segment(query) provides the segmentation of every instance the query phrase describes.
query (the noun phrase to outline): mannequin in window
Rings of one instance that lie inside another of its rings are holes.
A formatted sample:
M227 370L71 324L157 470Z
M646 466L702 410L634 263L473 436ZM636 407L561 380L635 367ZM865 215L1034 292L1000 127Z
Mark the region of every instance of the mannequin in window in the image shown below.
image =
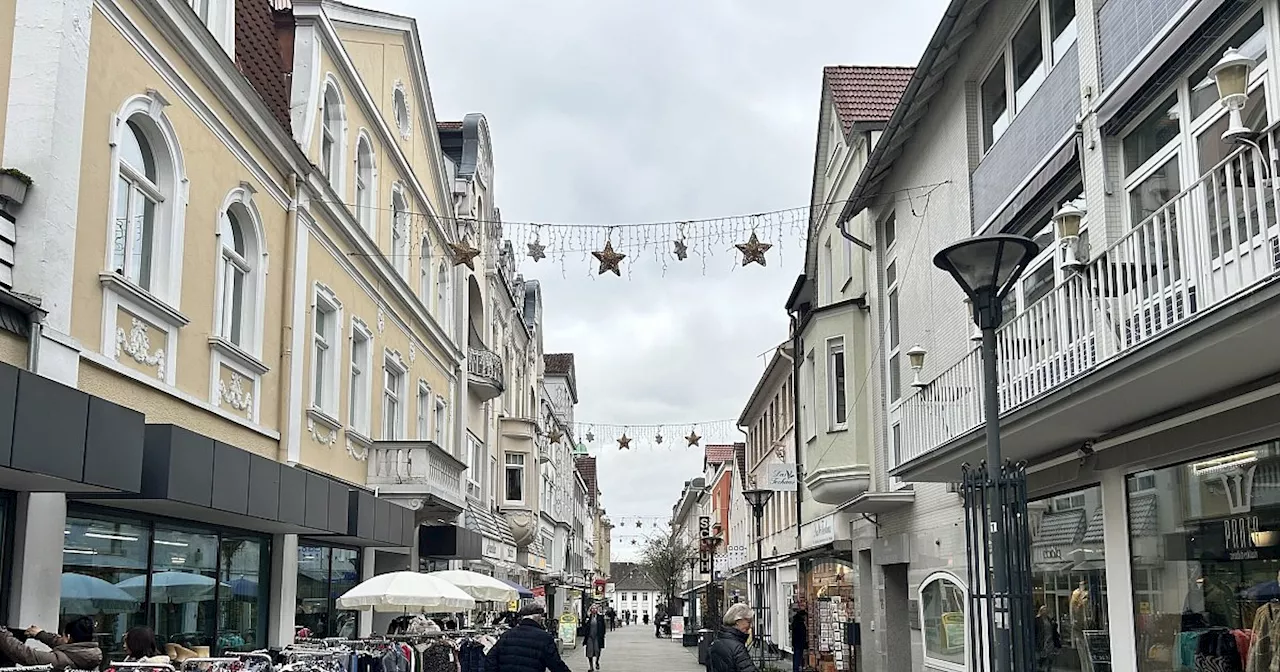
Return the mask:
M1090 661L1085 639L1084 631L1092 625L1092 610L1090 590L1086 579L1081 578L1077 587L1072 593L1069 602L1069 606L1071 621L1070 627L1071 639L1071 645L1079 657L1081 670L1091 670Z

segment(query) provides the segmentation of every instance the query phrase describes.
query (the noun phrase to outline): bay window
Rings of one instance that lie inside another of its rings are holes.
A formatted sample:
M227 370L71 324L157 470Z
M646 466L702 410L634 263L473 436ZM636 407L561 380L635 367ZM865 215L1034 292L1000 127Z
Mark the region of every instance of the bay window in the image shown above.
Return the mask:
M504 500L508 503L524 503L525 454L507 452L505 456Z

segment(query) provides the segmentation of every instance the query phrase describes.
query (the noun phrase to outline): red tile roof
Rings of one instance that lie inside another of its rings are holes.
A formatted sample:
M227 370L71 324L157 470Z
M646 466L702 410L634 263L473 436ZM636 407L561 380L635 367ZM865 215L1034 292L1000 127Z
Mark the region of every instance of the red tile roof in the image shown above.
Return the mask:
M574 357L573 353L556 353L544 355L544 360L545 372L549 374L556 374L565 375L571 373L574 368Z
M459 121L439 121L437 124L438 130L453 131L461 130L463 127L463 122Z
M587 488L588 502L594 506L598 497L597 484L597 464L596 457L592 456L580 456L575 459L575 464L578 471L582 476Z
M735 446L732 444L722 444L720 445L707 445L705 448L705 459L708 464L717 464L734 461L735 457Z
M856 122L887 122L898 102L913 72L914 67L898 66L826 66L824 70L824 80L829 89L846 135Z

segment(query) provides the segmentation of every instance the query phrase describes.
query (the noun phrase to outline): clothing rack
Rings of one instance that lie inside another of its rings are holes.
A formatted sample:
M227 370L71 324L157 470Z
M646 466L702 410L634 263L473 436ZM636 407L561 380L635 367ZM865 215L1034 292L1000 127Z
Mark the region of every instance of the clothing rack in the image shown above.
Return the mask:
M0 672L47 672L52 670L52 665L34 665L32 666L24 666L0 667Z
M166 672L175 672L175 668L170 663L144 662L112 662L107 665L107 669L112 669L119 670L123 669L128 670L158 670Z

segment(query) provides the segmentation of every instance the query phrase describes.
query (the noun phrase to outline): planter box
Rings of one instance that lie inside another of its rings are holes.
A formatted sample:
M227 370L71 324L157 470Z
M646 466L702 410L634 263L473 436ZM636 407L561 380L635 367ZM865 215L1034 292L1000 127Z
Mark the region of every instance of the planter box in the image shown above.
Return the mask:
M28 185L18 178L11 175L0 174L0 199L17 204L22 204L25 198L28 189Z

